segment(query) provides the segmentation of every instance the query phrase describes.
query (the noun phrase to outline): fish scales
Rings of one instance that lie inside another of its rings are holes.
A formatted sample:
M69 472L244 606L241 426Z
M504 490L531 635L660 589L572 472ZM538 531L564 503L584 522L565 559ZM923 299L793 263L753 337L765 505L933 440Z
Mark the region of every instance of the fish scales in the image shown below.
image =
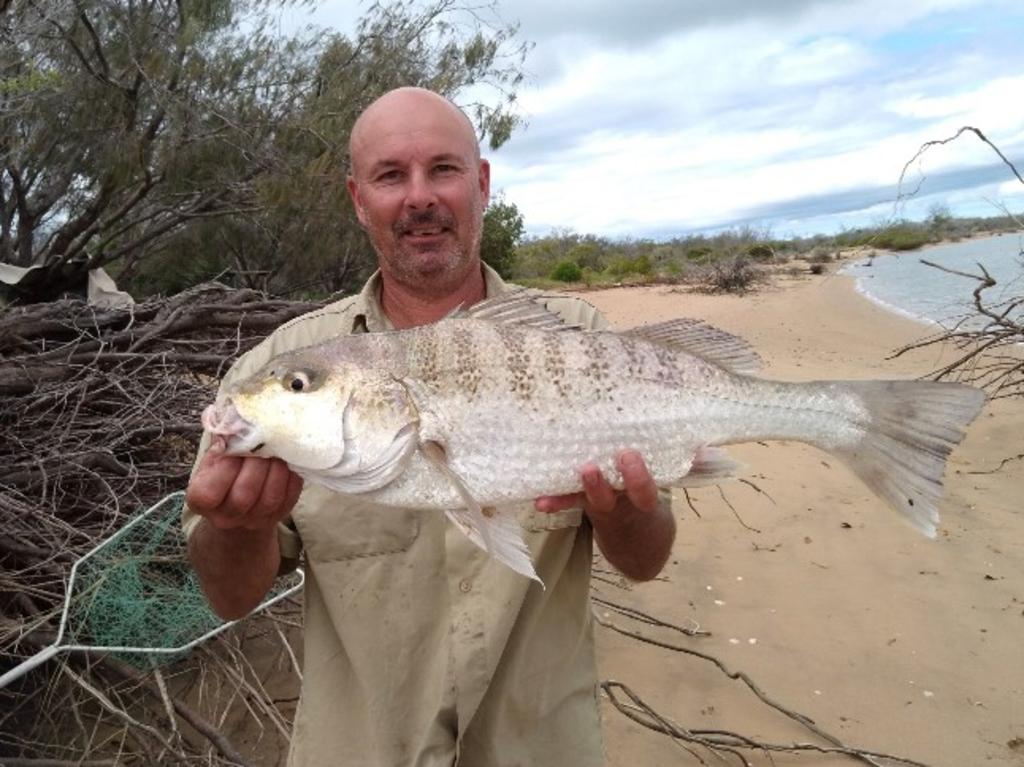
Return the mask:
M656 344L607 332L558 333L470 320L451 320L409 331L406 375L422 383L430 401L417 400L422 427L444 441L448 463L482 504L498 504L548 494L575 492L579 485L576 468L593 460L615 484L621 483L614 457L624 447L642 451L657 482L667 485L686 474L699 446L771 438L790 439L818 429L821 416L833 424L847 409L852 416L858 412L852 404L813 390L736 376L697 357ZM377 494L380 501L396 505L427 505L445 509L459 501L453 489L427 462L413 460L403 476ZM468 376L478 382L471 391L461 384Z

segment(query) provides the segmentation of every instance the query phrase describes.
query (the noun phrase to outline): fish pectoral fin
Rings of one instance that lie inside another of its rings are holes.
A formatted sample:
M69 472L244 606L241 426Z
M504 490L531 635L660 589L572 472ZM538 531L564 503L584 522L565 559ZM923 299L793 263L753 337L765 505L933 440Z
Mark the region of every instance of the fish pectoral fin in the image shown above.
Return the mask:
M493 507L482 507L471 494L465 483L448 464L444 447L440 442L429 440L420 444L421 454L446 477L466 506L461 509L446 510L446 516L474 543L496 560L517 572L544 585L535 572L529 550L522 536L522 530L517 521L512 515L499 512Z
M720 448L709 446L703 446L696 451L689 472L672 484L676 487L691 488L718 484L735 478L744 465L731 458L726 451Z
M514 515L499 512L493 506L474 509L446 510L446 515L469 539L495 559L518 573L543 584L533 566L529 550L522 536L522 529Z

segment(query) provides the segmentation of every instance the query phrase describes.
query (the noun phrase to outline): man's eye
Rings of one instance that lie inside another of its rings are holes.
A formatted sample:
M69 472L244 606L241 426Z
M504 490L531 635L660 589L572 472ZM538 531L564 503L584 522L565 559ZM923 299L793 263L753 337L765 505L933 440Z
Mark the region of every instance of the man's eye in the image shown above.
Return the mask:
M442 174L447 174L456 172L458 169L455 165L447 164L441 164L436 166L435 167L435 172Z
M388 183L394 183L401 179L401 174L397 169L380 173L376 178L377 182Z

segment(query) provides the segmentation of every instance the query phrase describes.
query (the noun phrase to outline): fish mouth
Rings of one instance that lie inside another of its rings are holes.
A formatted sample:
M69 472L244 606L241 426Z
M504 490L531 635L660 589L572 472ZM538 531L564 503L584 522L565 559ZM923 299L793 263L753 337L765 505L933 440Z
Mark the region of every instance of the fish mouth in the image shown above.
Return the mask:
M204 428L213 435L222 437L225 445L225 455L241 455L253 453L262 446L264 441L258 427L242 417L229 398L222 402L210 405L203 411L201 419Z

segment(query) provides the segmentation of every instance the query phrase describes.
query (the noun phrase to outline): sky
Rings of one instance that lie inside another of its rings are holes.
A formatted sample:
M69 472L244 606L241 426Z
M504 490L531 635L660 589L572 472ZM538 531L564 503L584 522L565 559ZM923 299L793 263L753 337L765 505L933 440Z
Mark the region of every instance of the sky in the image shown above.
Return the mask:
M900 196L900 173L925 142L949 138L966 124L978 128L1024 173L1024 1L1007 0L562 0L498 0L501 19L520 22L520 38L534 43L516 99L524 124L500 150L483 149L492 166L492 190L519 207L530 235L544 235L556 229L616 238L662 239L747 226L779 238L879 225L899 218L922 219L939 203L958 215L999 215L1003 205L1016 214L1024 213L1024 186L991 149L972 134L928 149L908 168ZM309 23L351 35L362 5L343 0L325 0L311 12L290 11L283 27ZM468 102L488 94L462 94Z

